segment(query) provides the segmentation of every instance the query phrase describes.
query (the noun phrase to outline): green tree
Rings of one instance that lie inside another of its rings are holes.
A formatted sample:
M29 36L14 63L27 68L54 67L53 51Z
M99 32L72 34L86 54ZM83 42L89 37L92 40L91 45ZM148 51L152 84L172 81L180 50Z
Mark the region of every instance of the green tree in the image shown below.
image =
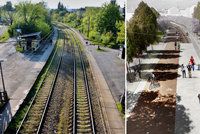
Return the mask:
M136 56L142 53L147 47L148 46L153 43L157 40L157 29L158 31L157 23L157 19L155 14L152 10L146 3L142 2L141 2L138 7L135 11L133 16L128 23L127 34L127 43L128 41L127 48L127 56L128 56L127 60L130 61L131 61L132 57Z
M3 7L4 10L7 11L13 11L13 9L11 1L7 1L5 5Z
M160 14L159 13L155 8L151 7L151 9L155 15L157 19L159 16L160 18Z
M7 1L5 5L1 8L1 16L4 20L5 21L9 24L12 25L14 18L15 13L14 12L14 7L13 9L11 1Z
M41 20L46 21L49 19L47 19L48 13L47 9L41 4L33 4L29 2L20 2L22 3L18 3L20 4L16 6L16 10L19 15L27 25L30 24L37 22L35 21L39 19Z
M10 25L12 25L14 20L15 15L16 15L14 11L10 11L2 10L1 13L2 14L1 17Z
M98 15L97 22L97 29L101 34L103 33L112 32L116 37L117 32L116 23L120 18L119 6L115 4L105 4L102 8Z
M86 8L86 10L84 14L83 13L82 23L81 21L82 28L82 32L86 34L87 36L88 37L89 37L90 31L96 31L97 29L96 22L97 24L97 15L95 14L98 14L100 10L99 8Z
M141 53L143 52L141 51L145 49L143 43L145 43L145 36L143 34L139 34L142 32L138 25L134 24L127 24L127 61L130 62L131 62L133 57L136 57Z
M10 25L9 31L10 35L13 35L13 31L15 31L15 29L20 28L22 29L22 34L27 34L29 33L41 31L43 36L48 32L49 34L51 27L51 20L48 11L45 6L45 4L41 2L39 3L34 4L30 2L20 2L15 8L16 14L16 18L18 19L15 19L11 27Z
M117 42L121 44L124 44L125 42L125 25L124 21L119 21L117 24L118 33L117 34Z
M101 35L101 41L104 45L108 45L111 41L113 37L113 34L110 32L106 33Z
M198 2L197 6L194 8L193 17L199 20L200 20L200 2Z

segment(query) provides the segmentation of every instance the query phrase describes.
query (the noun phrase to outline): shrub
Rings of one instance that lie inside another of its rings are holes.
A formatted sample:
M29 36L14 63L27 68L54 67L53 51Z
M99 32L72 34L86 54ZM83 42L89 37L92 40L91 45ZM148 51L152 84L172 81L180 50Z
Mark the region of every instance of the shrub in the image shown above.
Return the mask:
M89 39L93 41L100 42L101 38L100 33L96 31L91 31L89 34Z
M43 33L41 34L43 38L45 36L51 31L51 28L48 24L43 21L37 21L36 23L36 27L37 31L41 31Z
M107 32L109 33L102 34L101 38L101 42L106 46L110 43L113 37L113 34L111 32Z
M0 37L0 42L3 42L8 40L10 36L9 35L8 31L5 31Z

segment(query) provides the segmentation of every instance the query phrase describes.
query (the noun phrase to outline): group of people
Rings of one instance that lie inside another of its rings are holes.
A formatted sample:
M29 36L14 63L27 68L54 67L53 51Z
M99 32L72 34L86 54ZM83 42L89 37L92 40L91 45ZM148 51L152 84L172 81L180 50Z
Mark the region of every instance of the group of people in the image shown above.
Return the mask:
M191 57L187 66L186 66L188 71L188 75L190 79L192 76L191 70L193 70L194 72L195 67L194 69L195 63L193 56L191 56ZM184 64L181 65L182 77L185 78L186 78L186 70Z

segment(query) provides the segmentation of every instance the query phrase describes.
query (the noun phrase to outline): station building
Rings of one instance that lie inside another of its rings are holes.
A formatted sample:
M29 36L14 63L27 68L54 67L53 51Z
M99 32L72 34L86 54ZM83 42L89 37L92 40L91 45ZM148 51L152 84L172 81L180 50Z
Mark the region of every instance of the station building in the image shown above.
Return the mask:
M19 36L19 43L21 48L25 51L36 51L40 46L41 36L41 32L35 32L37 33L32 33Z

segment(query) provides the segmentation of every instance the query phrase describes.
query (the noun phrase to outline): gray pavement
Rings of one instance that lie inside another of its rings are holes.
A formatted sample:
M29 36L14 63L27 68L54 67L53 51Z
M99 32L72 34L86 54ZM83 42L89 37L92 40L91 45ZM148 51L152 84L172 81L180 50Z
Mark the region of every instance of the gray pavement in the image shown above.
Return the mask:
M199 114L200 108L200 101L198 97L198 95L200 92L200 70L197 70L197 66L195 66L195 71L192 71L192 78L185 78L179 77L177 80L177 95L176 104L177 102L176 108L175 129L175 133L178 134L199 134L200 130L199 124L200 124ZM181 48L182 52L180 53L179 64L188 64L191 55L192 56L193 56L195 60L196 64L200 64L200 41L197 35L196 35L192 32L193 30L193 25L197 25L195 24L199 22L195 19L183 17L174 17L170 16L172 17L167 17L168 20L173 20L176 24L178 26L184 31L189 33L189 37L191 41L191 43L187 43L181 44ZM179 67L178 72L181 76L181 70Z
M192 78L188 78L188 74L186 78L179 77L177 80L177 98L176 103L177 101L176 110L175 133L178 134L186 134L184 133L191 134L198 134L200 131L200 126L199 128L200 120L199 116L200 106L200 102L197 96L200 92L200 70L196 70L198 66L195 66L195 71L192 71ZM179 64L188 64L188 62L190 58L190 56L193 56L197 64L200 60L195 50L195 49L191 43L184 43L186 44L181 44L181 50L184 50L180 53ZM179 67L178 73L182 76L181 70Z
M2 64L2 66L4 74L5 84L6 90L10 99L9 103L8 103L6 108L0 116L0 130L5 130L12 117L14 116L20 105L23 101L31 88L33 85L40 71L41 71L47 60L52 51L57 38L57 31L54 36L53 43L53 45L50 44L46 44L44 48L38 52L29 54L23 54L15 51L15 42L1 43L0 46L0 58L6 59ZM2 84L0 80L0 90L2 90ZM15 39L11 39L8 41L12 41Z
M101 47L104 50L102 51L97 51L97 46L89 45L88 44L87 48L91 53L95 59L104 76L109 87L115 100L115 101L119 101L120 97L124 92L125 86L125 71L124 69L125 65L125 61L119 58L118 55L119 51L118 50L114 50L109 48Z
M149 89L146 89L146 85L147 85L150 83L145 80L141 80L143 81L132 82L134 83L127 82L127 89L128 93L127 98L127 104L126 117L128 118L130 115L134 107L135 107L138 100L142 92L142 91L147 90ZM146 49L149 50L151 50L152 48L152 46L154 51L155 50L164 50L166 46L166 43L159 43L158 45L150 46ZM148 63L153 63L155 64L159 62L159 59L158 58L154 58L148 59L142 58L140 59L141 63L145 64ZM129 64L130 67L138 64L138 59L133 59L133 62ZM153 69L149 70L144 70L147 72L153 72Z

